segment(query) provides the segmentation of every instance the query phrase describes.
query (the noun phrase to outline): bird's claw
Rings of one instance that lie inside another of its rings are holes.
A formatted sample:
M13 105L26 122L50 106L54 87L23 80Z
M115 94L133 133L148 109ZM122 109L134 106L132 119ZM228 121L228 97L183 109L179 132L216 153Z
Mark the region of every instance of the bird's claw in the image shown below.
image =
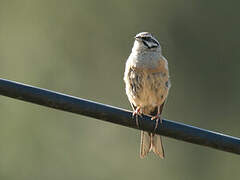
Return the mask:
M161 114L157 114L157 115L152 117L151 120L156 120L156 122L154 130L155 132L158 126L159 122L159 119L161 124L162 124L162 121Z
M139 123L138 116L142 117L142 114L140 106L139 108L138 106L134 112L133 111L132 117L134 118L136 115L136 125L139 129Z

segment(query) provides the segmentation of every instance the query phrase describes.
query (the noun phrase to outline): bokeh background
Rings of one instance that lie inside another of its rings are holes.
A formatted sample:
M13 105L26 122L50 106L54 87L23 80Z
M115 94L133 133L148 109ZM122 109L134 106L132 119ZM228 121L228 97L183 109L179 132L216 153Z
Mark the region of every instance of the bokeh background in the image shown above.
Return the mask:
M200 1L188 0L178 1L158 0L131 0L112 1L86 0L0 0L0 77L112 105L128 109L130 108L124 89L123 76L125 62L131 51L134 35L139 32L146 31L152 32L159 40L163 48L163 54L169 61L172 84L167 104L164 110L164 117L173 120L235 136L240 136L240 123L239 119L240 91L239 73L240 65L239 37L240 27L239 19L240 15L239 7L240 2L232 1L204 0ZM166 154L165 160L160 160L152 154L142 161L139 157L139 146L140 136L138 131L85 117L55 110L0 96L0 180L10 180L14 179L23 180L33 179L37 180L114 179L139 179L162 179L181 180L192 179L196 180L209 179L238 179L240 175L239 169L240 161L239 156L179 141L164 137L164 143Z

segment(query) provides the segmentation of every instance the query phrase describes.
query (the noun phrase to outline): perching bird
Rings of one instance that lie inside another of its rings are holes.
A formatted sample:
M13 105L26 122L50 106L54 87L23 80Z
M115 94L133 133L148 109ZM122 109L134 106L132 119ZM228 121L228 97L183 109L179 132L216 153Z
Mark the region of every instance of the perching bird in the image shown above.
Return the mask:
M165 101L167 97L170 86L168 63L162 54L161 47L159 43L150 33L146 32L141 32L135 36L135 41L132 50L131 54L127 60L125 69L124 78L126 89L126 93L133 109L134 110L133 115L136 115L136 123L139 127L137 116L143 114L150 115L152 116L152 120L156 119L156 124L155 129L157 128L158 124L162 122L161 115ZM159 135L142 131L141 133L140 157L144 158L148 152L152 151L160 157L164 159L164 152L160 135Z

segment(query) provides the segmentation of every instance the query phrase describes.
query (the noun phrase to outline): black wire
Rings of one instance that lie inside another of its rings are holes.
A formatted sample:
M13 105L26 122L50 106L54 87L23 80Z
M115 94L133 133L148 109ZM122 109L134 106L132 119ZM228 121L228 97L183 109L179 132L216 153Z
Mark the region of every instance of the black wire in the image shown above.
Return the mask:
M5 96L49 107L61 110L79 114L114 123L132 128L138 129L135 123L136 121L132 119L132 112L122 109L94 102L63 94L56 92L27 85L3 79L0 78L0 94ZM150 132L153 132L165 136L188 142L205 146L211 147L216 149L233 153L240 154L240 139L235 137L230 136L207 130L168 120L163 120L163 123L159 125L157 129L154 132L155 121L153 121L147 116L138 117L140 125L139 129Z

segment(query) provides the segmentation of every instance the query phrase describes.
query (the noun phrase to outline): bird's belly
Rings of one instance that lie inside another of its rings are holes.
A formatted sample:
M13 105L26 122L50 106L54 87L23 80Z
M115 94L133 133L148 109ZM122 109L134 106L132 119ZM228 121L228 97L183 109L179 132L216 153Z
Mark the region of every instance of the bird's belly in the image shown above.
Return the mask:
M140 90L138 96L136 96L135 100L137 105L144 107L147 106L151 106L155 107L162 104L164 101L168 93L168 89L162 84L164 84L163 82L159 82L155 84L156 83L151 83L147 81L146 81L141 91Z
M149 106L154 107L161 105L165 100L167 96L169 87L168 86L168 75L160 72L155 73L137 72L133 72L135 73L131 75L129 79L130 85L128 90L126 89L130 93L127 93L131 101L136 106L145 107Z

